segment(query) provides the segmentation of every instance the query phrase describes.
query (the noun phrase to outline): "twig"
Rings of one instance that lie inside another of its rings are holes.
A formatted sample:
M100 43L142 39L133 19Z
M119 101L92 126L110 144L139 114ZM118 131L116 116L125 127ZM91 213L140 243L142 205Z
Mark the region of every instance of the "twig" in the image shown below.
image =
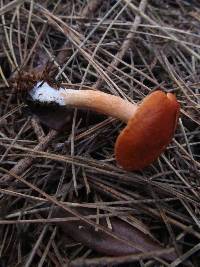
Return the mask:
M111 63L108 67L106 72L110 74L113 70L115 66L116 68L120 62L119 60L123 60L122 59L127 51L130 47L132 42L135 35L135 31L137 31L137 29L141 22L141 16L137 14L128 34L127 35L121 47L115 56ZM139 10L144 11L146 11L145 10L148 0L141 0L139 7ZM99 88L101 87L104 80L100 77L99 77L93 87L95 88Z
M95 15L95 13L100 6L102 4L103 0L89 0L85 7L83 9L80 13L80 17L90 17ZM63 45L60 50L62 50L57 54L56 58L58 63L61 65L63 64L68 56L71 56L71 51L69 50L70 48L68 40L63 44Z
M11 172L17 175L21 175L27 168L29 168L32 163L34 159L33 157L27 156L19 161L10 171ZM36 147L35 145L34 151L44 151L48 146L51 141L55 138L58 133L58 132L54 130L50 130L48 134L40 141ZM7 181L11 176L8 174L2 176L1 181Z
M70 267L79 267L79 266L83 267L96 266L100 267L107 266L110 264L114 265L115 264L119 264L138 261L138 260L151 258L154 257L158 257L162 255L166 254L166 255L171 253L175 251L174 250L173 248L168 248L170 249L165 249L157 250L145 253L141 253L136 255L131 255L119 257L105 257L89 259L84 259L80 258L71 262Z
M38 119L35 117L34 116L31 120L31 124L36 135L39 142L41 142L45 136L44 132L39 122L38 123Z
M11 2L6 5L4 5L4 6L0 8L0 16L6 13L7 12L11 11L11 10L24 2L26 1L24 0L15 0Z
M200 59L200 55L193 50L185 44L174 35L169 32L163 27L161 27L160 30L168 36L172 38L172 40L176 42L181 46L187 51L197 58L199 61ZM158 27L159 25L152 19L148 16L141 10L134 5L130 0L123 0L124 2L128 4L131 9L137 13L142 17L149 23L154 26Z

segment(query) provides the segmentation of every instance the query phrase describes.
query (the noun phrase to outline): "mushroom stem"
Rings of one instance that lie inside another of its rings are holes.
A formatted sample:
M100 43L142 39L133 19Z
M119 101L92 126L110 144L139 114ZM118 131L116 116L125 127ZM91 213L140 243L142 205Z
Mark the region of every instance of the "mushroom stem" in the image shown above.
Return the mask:
M63 91L59 94L64 98L64 101L65 105L80 108L90 109L91 110L108 115L119 119L126 123L128 122L130 118L134 116L134 114L138 108L136 104L133 104L128 101L121 98L121 97L108 94L103 92L91 90L75 90L70 89Z

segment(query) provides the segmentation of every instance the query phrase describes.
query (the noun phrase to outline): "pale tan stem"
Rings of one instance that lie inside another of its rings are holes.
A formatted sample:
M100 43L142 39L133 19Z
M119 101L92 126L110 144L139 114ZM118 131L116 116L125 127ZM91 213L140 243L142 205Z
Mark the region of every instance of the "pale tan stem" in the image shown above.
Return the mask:
M61 92L61 94L64 99L66 105L79 108L83 108L91 110L108 115L109 116L117 118L127 123L129 119L133 116L137 109L137 105L135 104L130 103L129 101L125 100L120 97L108 94L103 92L90 90L72 90L68 89L70 90L66 90L66 93Z

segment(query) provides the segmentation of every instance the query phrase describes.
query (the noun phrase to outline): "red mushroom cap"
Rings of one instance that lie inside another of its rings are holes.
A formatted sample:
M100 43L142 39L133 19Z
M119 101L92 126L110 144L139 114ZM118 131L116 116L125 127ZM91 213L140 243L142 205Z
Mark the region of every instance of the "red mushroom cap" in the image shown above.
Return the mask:
M155 91L145 98L139 106L133 117L129 120L127 125L123 131L119 135L115 144L115 155L117 163L126 170L139 170L149 165L156 160L165 149L172 139L175 131L179 114L180 106L173 94L169 93L165 94L163 91Z

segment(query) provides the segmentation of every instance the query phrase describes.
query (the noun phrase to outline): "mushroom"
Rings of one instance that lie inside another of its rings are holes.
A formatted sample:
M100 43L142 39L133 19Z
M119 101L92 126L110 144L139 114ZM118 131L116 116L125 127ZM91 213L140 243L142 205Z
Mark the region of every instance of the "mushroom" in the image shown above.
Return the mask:
M28 92L32 99L32 100L40 103L56 103L61 106L64 106L89 109L101 113L120 119L127 124L118 137L115 144L115 155L117 163L126 170L140 170L154 162L165 149L172 139L176 127L179 114L180 106L175 97L172 93L165 93L161 90L155 91L149 95L139 104L134 104L117 96L111 95L103 92L91 90L77 90L60 88L56 89L52 87L45 81L40 81Z

